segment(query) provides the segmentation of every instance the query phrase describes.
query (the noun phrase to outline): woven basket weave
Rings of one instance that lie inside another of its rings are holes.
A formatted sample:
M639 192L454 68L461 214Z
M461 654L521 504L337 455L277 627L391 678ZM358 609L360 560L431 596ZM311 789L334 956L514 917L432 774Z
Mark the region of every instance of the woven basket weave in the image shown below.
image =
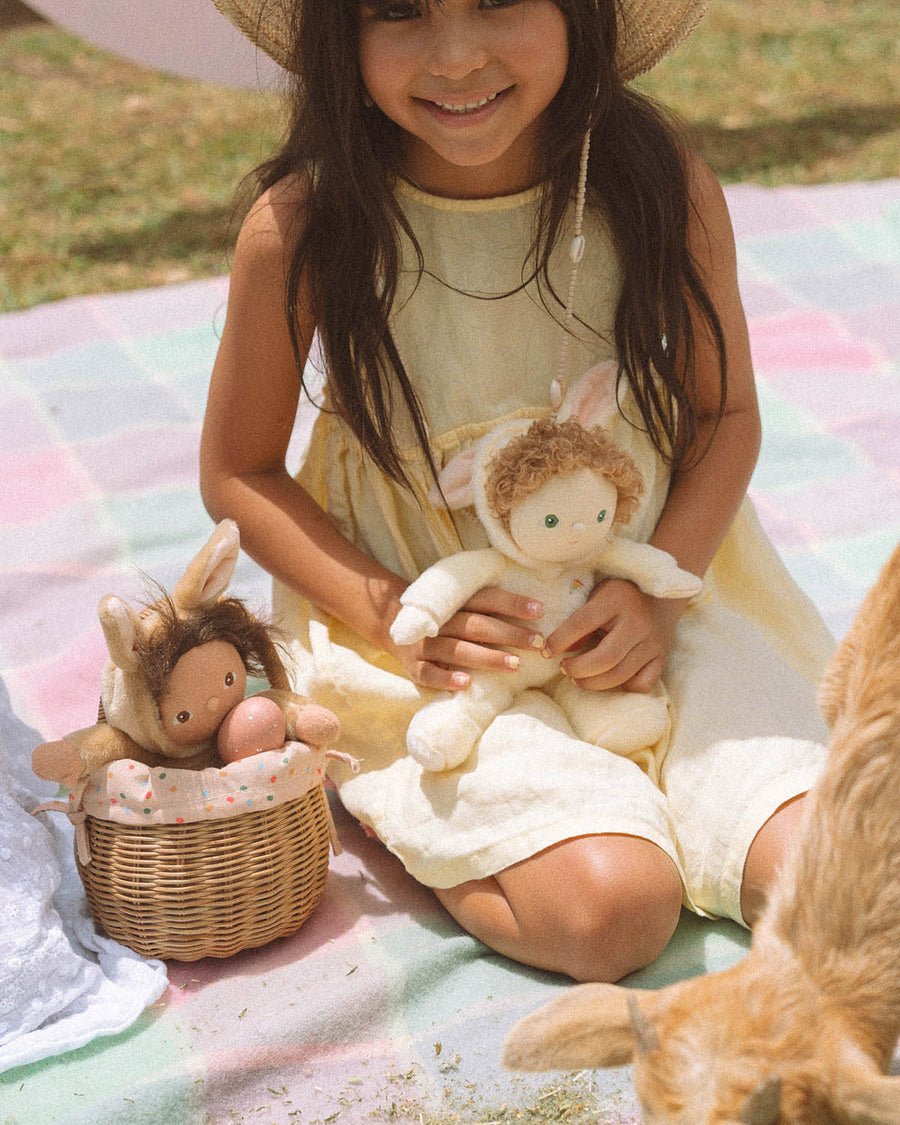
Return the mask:
M94 920L109 936L145 956L190 962L207 956L225 957L294 933L314 910L323 893L328 870L330 842L330 821L324 788L320 783L298 798L270 808L223 819L171 825L126 825L88 815L85 821L92 861L85 865L75 856Z

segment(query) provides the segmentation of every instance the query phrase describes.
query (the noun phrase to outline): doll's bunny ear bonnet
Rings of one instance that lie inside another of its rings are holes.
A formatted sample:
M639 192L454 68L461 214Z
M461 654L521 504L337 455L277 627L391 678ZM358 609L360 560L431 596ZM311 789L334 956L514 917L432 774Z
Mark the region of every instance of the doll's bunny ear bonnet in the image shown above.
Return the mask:
M237 526L233 521L225 520L217 526L207 543L191 561L169 597L176 610L183 612L211 605L224 593L229 584L237 562L240 546ZM121 598L108 594L98 604L98 615L112 666L124 670L136 666L138 660L137 649L139 640L150 635L159 618L152 606L139 615Z
M172 591L171 597L177 608L187 610L210 605L224 593L231 580L239 557L240 543L238 528L233 520L223 520L218 524L206 544L190 563Z
M709 5L709 0L619 0L616 6L618 19L617 68L623 81L628 81L651 69L688 37L703 17ZM292 29L298 20L302 0L212 0L216 7L239 31L284 68L290 68Z
M496 427L479 442L454 456L439 473L440 495L435 488L431 498L437 502L442 497L450 509L456 510L476 503L476 482L493 454L517 435L526 432L531 423L530 419L509 422ZM603 426L613 416L617 407L616 392L619 366L611 359L595 367L582 376L562 400L557 416L559 421L576 420L586 429Z
M436 504L442 500L452 510L473 506L493 545L510 558L525 562L519 548L499 519L491 511L486 484L495 457L513 439L525 434L532 424L533 419L519 419L499 425L475 444L451 458L438 475L440 491L433 487L430 497ZM611 359L590 370L577 381L564 397L557 415L558 422L575 421L586 429L603 426L616 411L617 363Z
M98 606L98 614L109 656L101 675L101 698L104 717L141 745L165 754L183 755L183 748L171 743L162 728L156 703L147 687L141 664L142 642L150 638L160 623L160 615L155 604L138 613L116 594L103 597ZM172 590L170 600L177 614L184 614L210 606L222 596L230 583L239 556L240 544L237 525L232 520L224 520L216 527L206 544L190 562Z
M139 745L170 757L184 757L184 746L168 738L160 719L157 702L148 688L141 656L147 642L163 622L163 603L159 601L138 613L119 596L109 595L100 600L98 614L109 656L101 675L101 706L104 719L127 734ZM189 563L169 595L168 604L178 618L204 612L225 596L239 557L240 543L238 527L232 520L223 520L217 526L204 546ZM289 686L283 665L273 644L266 644L264 672L272 688L285 689Z
M562 401L558 414L558 421L576 420L586 429L605 425L616 412L617 404L618 364L613 360L609 360L591 369L577 381Z

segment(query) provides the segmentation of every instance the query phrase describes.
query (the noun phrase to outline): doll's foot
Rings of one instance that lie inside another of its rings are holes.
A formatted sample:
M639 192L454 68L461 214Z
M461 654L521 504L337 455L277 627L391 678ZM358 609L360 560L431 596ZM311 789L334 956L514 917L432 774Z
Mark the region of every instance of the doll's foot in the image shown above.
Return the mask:
M425 705L413 718L407 732L407 748L410 755L428 772L440 772L456 768L468 758L482 733L481 729L470 719L460 714L458 708L450 708L440 702Z
M661 696L614 689L600 692L586 692L567 680L555 694L556 699L568 716L579 738L617 754L627 755L654 745L665 735L669 719L667 701Z
M626 754L655 745L664 736L668 723L668 710L666 702L659 698L632 692L621 692L622 696L612 714L594 730L594 736L591 741L617 754Z

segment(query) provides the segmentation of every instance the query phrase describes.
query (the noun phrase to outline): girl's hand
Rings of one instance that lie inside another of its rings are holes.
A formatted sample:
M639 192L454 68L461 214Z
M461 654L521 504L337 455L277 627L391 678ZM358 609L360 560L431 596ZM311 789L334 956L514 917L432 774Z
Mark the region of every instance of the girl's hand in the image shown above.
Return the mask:
M567 619L547 640L544 652L552 657L589 645L586 650L563 660L560 668L580 687L590 690L621 689L647 693L655 686L668 662L677 624L688 603L688 599L661 599L645 594L633 583L620 579L608 579L597 586L586 604Z
M390 645L410 678L420 686L441 690L459 691L469 686L471 671L515 671L520 658L504 649L540 650L544 645L544 637L527 623L542 617L543 608L539 602L492 587L485 587L442 626L437 636L408 645Z

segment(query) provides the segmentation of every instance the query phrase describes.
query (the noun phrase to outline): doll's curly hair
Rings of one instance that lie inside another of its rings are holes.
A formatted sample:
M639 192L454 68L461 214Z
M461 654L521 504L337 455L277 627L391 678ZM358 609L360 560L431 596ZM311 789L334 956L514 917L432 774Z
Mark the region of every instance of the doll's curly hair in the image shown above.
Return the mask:
M534 492L552 477L570 474L580 468L589 468L598 472L617 487L618 499L614 523L627 523L635 511L644 489L642 477L631 457L617 448L602 428L587 429L574 419L559 422L552 419L534 421L525 433L512 439L493 458L485 480L485 497L490 511L508 533L511 512L516 503Z

